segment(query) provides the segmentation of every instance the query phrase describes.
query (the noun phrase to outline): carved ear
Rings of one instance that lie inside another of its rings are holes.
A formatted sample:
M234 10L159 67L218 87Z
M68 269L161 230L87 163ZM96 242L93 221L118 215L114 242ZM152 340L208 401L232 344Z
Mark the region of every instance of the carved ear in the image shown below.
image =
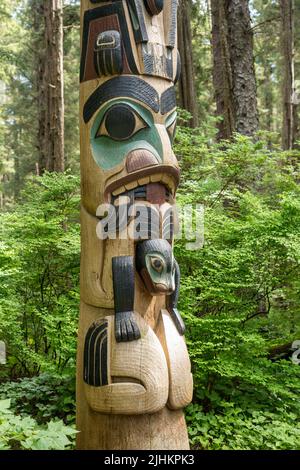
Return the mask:
M163 349L157 337L151 328L145 322L140 315L136 314L137 323L141 333L141 340L124 343L116 343L114 333L114 320L112 316L105 319L108 324L108 352L109 384L102 386L92 386L85 383L84 385L86 398L89 405L93 410L100 413L133 415L157 412L165 406L168 399L169 387L168 367Z
M101 320L92 324L86 334L84 346L84 382L95 387L106 385L108 384L108 367L107 350L108 346L107 341L107 336L108 324L105 320Z

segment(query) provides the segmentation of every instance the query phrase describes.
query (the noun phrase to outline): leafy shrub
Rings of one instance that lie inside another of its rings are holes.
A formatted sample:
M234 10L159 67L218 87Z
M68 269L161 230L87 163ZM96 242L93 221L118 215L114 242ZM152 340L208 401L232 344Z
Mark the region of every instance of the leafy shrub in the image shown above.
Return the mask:
M28 181L22 195L22 201L14 206L11 211L0 214L1 235L0 268L0 338L7 343L8 362L5 370L12 377L36 375L41 370L57 370L61 372L72 366L74 371L79 303L79 276L80 254L79 217L79 178L68 174L46 174L41 177L34 177Z
M10 408L10 399L5 400L0 400L0 450L6 450L11 449L16 450L20 449L35 450L62 450L71 448L74 444L74 438L77 431L71 427L67 426L61 421L50 421L44 426L39 426L34 419L28 416L22 417L14 414Z
M299 151L283 152L275 148L270 150L264 141L254 143L246 137L238 136L230 143L213 144L209 133L179 127L176 150L180 157L183 177L178 196L179 203L203 204L205 211L205 244L200 251L187 251L184 239L176 242L175 253L181 267L182 277L179 306L187 325L187 337L194 375L195 390L193 404L187 408L187 418L192 446L197 448L212 449L288 449L299 448L300 403L298 394L300 387L300 367L288 361L270 362L269 357L273 348L300 338L299 290L300 286L300 220Z
M74 376L60 376L47 373L44 373L39 376L31 378L24 378L14 382L11 381L0 384L0 399L10 399L10 408L16 413L20 415L29 415L33 417L39 425L46 423L51 419L61 419L67 424L73 424L75 420L75 380Z
M285 414L284 409L272 411L240 408L232 403L225 405L221 412L204 412L203 408L197 404L190 405L188 408L187 421L191 443L194 449L225 450L300 450L300 431L297 422L299 415L290 412Z

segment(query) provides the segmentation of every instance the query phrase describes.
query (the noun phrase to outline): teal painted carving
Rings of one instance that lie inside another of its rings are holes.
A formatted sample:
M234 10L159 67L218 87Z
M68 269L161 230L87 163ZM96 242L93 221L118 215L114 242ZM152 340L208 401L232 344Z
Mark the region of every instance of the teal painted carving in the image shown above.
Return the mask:
M172 245L166 240L159 239L155 240L148 240L138 243L136 247L136 268L143 281L146 288L151 295L167 295L167 308L174 323L180 335L183 335L185 331L185 326L177 307L180 284L180 271L179 266L173 254Z
M141 105L128 99L117 99L111 101L101 108L96 117L91 130L91 144L93 157L99 167L105 170L109 170L120 164L131 151L140 149L148 151L152 153L159 163L163 163L163 147L159 133L156 127L155 116L159 114L154 114ZM165 120L165 125L172 142L176 120L176 112L172 112Z

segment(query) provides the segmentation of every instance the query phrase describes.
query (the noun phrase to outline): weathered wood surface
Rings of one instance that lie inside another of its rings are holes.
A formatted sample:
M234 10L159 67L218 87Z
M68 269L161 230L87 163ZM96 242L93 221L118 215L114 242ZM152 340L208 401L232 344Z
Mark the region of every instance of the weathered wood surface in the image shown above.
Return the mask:
M168 226L167 209L173 206L179 179L179 167L172 149L172 142L176 116L175 94L173 84L177 71L176 22L176 0L150 1L125 0L117 2L92 2L81 0L82 45L80 103L81 167L82 208L81 213L81 302L78 339L77 372L77 449L188 449L189 445L183 409L192 399L192 379L188 354L183 335L184 327L177 308L177 290L175 293L175 280L180 281L172 251L172 233L163 240L164 224ZM143 275L136 270L137 243L143 242L125 235L135 233L135 219L122 225L115 239L99 240L99 205L112 202L118 211L137 199L145 210L155 216L159 222L154 243L147 246L148 250L140 250L144 257ZM132 28L133 17L140 27Z

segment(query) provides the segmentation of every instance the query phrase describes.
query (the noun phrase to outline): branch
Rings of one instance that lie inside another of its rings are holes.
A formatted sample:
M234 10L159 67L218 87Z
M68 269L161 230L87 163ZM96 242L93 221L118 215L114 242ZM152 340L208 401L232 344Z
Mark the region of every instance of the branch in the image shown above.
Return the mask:
M253 27L248 30L250 32L254 31L257 27L258 28L263 25L267 23L270 23L271 22L280 20L282 18L279 16L275 16L277 17L273 17L266 20L253 26Z

